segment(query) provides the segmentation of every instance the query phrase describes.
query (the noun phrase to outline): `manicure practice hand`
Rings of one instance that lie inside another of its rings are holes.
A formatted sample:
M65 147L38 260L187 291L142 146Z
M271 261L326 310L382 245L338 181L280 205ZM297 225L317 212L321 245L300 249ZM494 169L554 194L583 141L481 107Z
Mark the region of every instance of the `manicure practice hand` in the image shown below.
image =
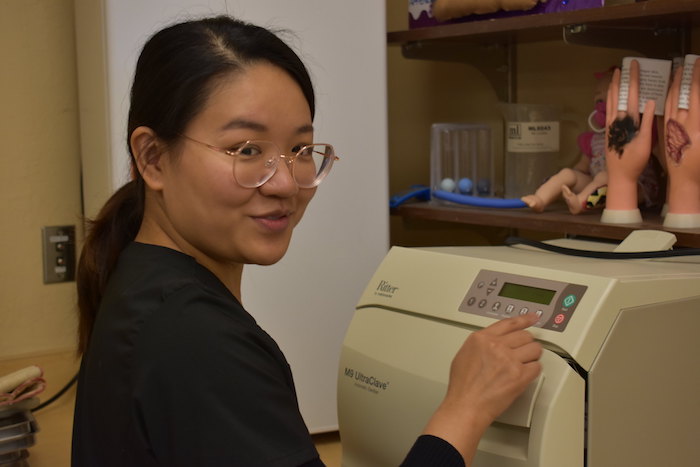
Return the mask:
M648 100L644 108L640 126L639 103L639 63L633 59L630 65L629 89L627 104L627 111L618 111L620 80L620 69L615 70L611 83L608 89L606 107L606 166L608 173L608 188L606 204L606 209L617 210L632 210L638 208L637 191L637 181L648 162L651 152L652 134L655 106L655 101ZM616 122L624 119L630 116L635 128L639 128L636 134L627 142L618 142L611 145L611 127L618 126Z
M678 214L700 214L700 59L694 65L690 91L689 106L688 110L678 108L678 104L683 68L679 68L675 74L666 102L664 120L664 141L663 148L668 176L669 186L667 204L669 213Z

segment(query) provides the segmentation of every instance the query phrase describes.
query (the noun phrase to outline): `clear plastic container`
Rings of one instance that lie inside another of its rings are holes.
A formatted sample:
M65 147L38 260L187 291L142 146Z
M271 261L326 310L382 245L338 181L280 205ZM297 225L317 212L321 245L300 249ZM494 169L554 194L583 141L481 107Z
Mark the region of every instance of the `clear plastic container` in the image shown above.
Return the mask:
M434 123L431 128L431 189L476 196L493 197L495 188L494 165L491 150L492 143L490 126L482 124L456 123Z
M501 104L505 120L504 185L506 198L516 198L533 193L545 180L556 172L558 166L560 137L560 109L555 106L527 104Z

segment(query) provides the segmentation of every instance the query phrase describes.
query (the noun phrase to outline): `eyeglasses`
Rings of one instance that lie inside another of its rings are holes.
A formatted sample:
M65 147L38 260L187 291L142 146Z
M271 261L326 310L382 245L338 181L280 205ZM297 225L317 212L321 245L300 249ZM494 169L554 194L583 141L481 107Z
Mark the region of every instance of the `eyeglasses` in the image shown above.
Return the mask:
M233 176L238 184L246 188L257 188L267 182L275 173L281 159L285 161L295 182L302 188L312 188L318 186L329 172L335 160L340 159L335 155L333 146L329 144L316 143L292 149L296 152L292 155L286 155L282 153L277 145L271 141L257 140L246 141L230 149L220 148L197 140L185 135L181 135L186 139L231 157L233 161Z

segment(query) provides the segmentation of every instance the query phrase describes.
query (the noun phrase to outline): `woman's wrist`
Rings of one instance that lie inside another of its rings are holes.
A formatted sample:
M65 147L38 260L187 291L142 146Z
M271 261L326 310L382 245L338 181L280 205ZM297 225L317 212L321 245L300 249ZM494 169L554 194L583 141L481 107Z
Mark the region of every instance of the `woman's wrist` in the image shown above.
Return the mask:
M424 429L423 434L439 437L452 445L462 456L466 464L470 465L475 454L479 441L490 424L492 420L485 416L484 411L476 408L471 409L465 409L461 407L456 407L448 402L443 402L433 415Z

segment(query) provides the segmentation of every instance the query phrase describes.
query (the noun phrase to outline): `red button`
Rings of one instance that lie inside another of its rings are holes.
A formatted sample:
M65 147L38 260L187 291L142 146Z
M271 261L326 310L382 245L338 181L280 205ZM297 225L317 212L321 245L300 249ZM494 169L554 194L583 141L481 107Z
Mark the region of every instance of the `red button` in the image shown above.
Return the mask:
M560 313L561 314L556 315L554 319L554 322L557 324L561 324L565 319L565 315Z

